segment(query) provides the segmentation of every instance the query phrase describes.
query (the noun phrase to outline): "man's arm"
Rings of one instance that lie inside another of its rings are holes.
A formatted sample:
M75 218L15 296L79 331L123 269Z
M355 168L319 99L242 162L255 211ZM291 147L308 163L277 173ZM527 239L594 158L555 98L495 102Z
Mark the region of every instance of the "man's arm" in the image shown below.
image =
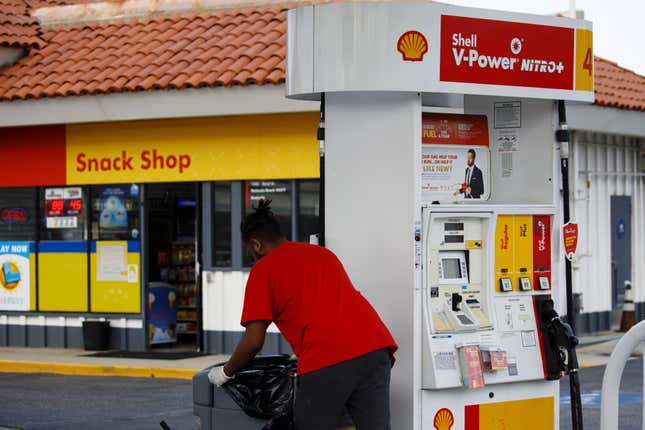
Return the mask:
M247 365L260 351L264 344L267 329L270 323L267 321L251 321L246 325L246 329L244 334L237 346L235 351L224 368L224 373L228 376L232 376Z

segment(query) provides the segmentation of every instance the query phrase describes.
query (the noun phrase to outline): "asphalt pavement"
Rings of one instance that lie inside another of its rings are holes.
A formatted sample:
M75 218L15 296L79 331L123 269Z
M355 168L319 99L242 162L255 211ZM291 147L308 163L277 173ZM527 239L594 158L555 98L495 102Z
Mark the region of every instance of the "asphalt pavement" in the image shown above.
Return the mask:
M0 373L0 428L5 427L29 430L161 430L159 422L164 419L173 430L181 430L196 429L194 416L192 414L192 388L190 380L142 378L115 377L75 376L64 375Z
M619 421L621 430L631 430L642 429L641 420L641 412L643 401L643 359L635 359L627 362L622 378L619 397L620 405ZM584 430L598 430L600 426L600 393L605 366L580 369L583 410ZM561 405L560 430L572 430L570 408L569 382L566 376L561 381Z
M138 378L0 373L0 428L27 430L69 430L73 429L94 430L160 430L159 422L164 419L173 430L184 430L195 429L195 420L192 414L192 401L191 380ZM642 359L627 362L621 388L621 429L634 430L641 428L642 385ZM599 430L600 402L600 391L604 367L594 367L581 370L585 430ZM568 392L568 381L566 377L561 382L561 430L571 430L570 415L570 400Z

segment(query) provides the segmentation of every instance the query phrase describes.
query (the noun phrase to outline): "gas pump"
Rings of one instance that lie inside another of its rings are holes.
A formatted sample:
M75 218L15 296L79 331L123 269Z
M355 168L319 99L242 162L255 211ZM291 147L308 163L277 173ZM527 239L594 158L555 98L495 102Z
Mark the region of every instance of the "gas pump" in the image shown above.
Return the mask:
M287 70L287 97L324 101L324 217L325 244L341 258L354 284L376 308L400 346L391 381L392 428L399 430L428 430L559 429L559 381L565 371L576 377L575 336L556 314L564 305L564 260L560 247L561 211L557 100L593 102L592 24L586 21L412 2L322 3L289 11Z
M460 209L431 205L423 208L423 273L422 296L423 320L422 387L428 402L427 409L433 417L442 409L452 410L465 408L464 421L466 428L483 414L493 417L502 413L495 408L504 408L506 414L534 413L535 428L551 428L555 408L553 383L544 381L560 379L559 362L551 343L544 343L544 337L551 338L551 333L543 328L542 321L549 325L550 318L542 317L544 300L551 300L551 242L551 216L542 214L504 214L502 208L484 212L479 206ZM529 386L535 398L488 403L492 399L506 395L515 390L514 396L523 397L520 393ZM437 405L437 395L447 399ZM547 255L546 262L539 263L543 253ZM520 421L508 421L515 426Z

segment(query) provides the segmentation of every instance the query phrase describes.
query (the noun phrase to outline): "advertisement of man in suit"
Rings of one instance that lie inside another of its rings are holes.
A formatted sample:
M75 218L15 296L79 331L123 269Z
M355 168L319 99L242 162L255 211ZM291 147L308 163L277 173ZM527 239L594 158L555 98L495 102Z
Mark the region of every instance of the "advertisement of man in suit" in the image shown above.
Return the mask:
M475 149L470 148L467 153L467 166L465 171L464 182L459 190L455 191L454 195L464 194L464 198L468 198L479 199L484 192L484 184L482 171L475 165L476 155Z

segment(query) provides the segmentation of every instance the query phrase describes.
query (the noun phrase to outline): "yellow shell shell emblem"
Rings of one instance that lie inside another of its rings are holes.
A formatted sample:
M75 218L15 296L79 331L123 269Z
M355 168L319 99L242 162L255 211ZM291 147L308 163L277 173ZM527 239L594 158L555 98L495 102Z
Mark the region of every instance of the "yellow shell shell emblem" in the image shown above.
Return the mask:
M439 410L435 415L433 424L436 430L451 430L454 423L454 417L452 413L449 409L443 408Z
M397 44L397 49L402 55L404 61L422 61L424 56L428 50L428 43L424 35L417 31L408 31L401 35Z

